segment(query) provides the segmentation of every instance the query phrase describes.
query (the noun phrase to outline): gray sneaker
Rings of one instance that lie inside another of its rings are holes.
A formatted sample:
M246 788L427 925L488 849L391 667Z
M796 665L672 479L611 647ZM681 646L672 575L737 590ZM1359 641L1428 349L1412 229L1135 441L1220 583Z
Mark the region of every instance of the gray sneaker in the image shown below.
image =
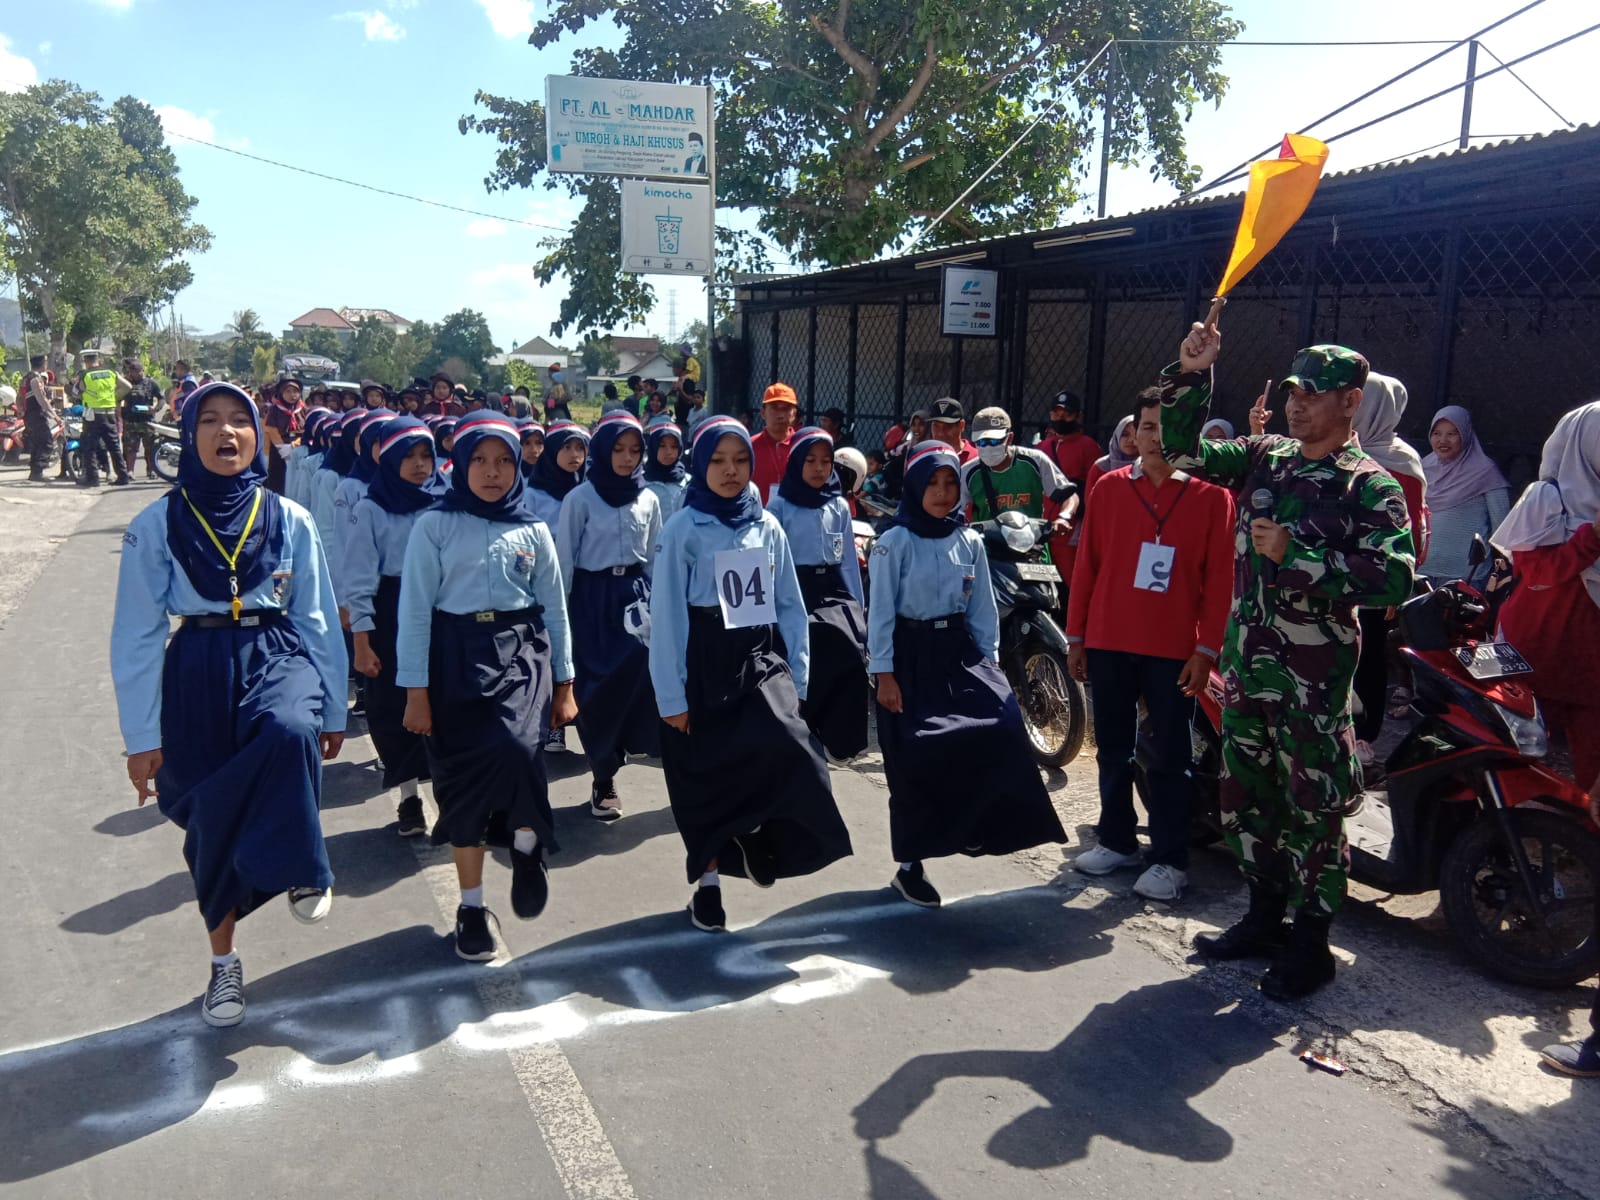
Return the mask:
M230 1027L241 1023L245 1017L244 980L241 961L236 957L230 963L223 965L213 963L209 986L202 1000L201 1018L212 1027Z

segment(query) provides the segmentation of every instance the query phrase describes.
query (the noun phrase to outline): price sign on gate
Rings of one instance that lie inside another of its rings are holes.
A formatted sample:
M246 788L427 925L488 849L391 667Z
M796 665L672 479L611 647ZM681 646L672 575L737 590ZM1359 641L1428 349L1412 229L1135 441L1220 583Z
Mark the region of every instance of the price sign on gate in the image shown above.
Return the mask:
M719 603L726 628L748 628L773 625L776 619L774 576L773 565L764 546L751 549L719 551L713 557L713 569L717 583Z

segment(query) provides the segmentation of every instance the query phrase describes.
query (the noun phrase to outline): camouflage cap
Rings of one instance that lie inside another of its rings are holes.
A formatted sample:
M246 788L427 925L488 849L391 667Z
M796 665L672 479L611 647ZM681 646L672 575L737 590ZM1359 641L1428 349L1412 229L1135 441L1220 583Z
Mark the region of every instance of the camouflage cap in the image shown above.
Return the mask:
M1363 387L1369 374L1369 363L1362 354L1342 346L1323 344L1309 347L1297 352L1288 374L1279 385L1285 390L1297 386L1307 392L1314 393Z

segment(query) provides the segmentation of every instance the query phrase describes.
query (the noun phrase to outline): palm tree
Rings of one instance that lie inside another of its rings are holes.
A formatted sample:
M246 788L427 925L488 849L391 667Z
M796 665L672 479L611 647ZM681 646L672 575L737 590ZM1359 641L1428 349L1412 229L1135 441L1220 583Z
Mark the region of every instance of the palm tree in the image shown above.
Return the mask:
M261 331L261 324L259 316L253 309L247 309L234 312L232 321L226 328L239 337L247 337Z

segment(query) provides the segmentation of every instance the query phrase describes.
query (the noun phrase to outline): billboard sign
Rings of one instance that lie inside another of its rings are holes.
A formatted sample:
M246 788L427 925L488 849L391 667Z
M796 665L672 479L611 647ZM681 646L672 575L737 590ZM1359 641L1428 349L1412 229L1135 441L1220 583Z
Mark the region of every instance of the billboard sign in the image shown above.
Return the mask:
M714 215L710 185L704 184L657 182L629 179L622 181L622 271L634 274L669 274L703 276L711 272Z
M710 174L712 147L709 95L705 87L567 76L547 77L546 122L548 168L551 172L633 176L681 176L692 179L707 179Z
M941 331L945 336L997 337L998 271L948 265L943 268L943 283L941 307Z

